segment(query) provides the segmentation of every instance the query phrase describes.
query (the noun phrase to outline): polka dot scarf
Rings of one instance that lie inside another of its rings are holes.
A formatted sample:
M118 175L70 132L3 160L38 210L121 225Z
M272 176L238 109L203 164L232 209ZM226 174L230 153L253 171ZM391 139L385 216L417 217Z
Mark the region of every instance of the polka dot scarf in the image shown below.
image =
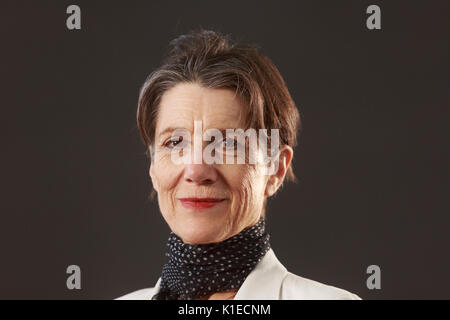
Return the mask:
M265 229L265 220L261 219L258 223L243 230L238 234L219 243L192 245L184 244L181 239L173 233L170 234L168 242L168 261L163 268L160 285L160 291L153 296L152 300L192 300L215 293L239 288L249 274L270 248L269 237Z

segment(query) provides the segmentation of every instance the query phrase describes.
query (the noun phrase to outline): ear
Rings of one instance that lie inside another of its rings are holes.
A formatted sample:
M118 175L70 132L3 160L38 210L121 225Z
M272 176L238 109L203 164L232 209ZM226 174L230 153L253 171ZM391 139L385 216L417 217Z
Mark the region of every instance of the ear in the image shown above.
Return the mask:
M288 169L293 157L293 149L287 145L283 145L279 152L278 159L274 160L278 162L277 167L277 171L273 174L269 176L266 186L265 193L265 197L269 197L276 193L282 184L284 180Z
M153 189L155 189L158 193L158 189L156 181L157 181L155 175L155 168L154 157L152 153L152 149L153 148L149 147L150 160L149 175L151 179L153 187Z

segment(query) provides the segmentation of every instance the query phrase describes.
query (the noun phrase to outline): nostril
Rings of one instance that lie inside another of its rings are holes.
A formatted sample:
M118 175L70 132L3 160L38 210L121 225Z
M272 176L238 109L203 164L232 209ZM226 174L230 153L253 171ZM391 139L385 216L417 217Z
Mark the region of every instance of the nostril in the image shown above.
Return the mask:
M211 179L205 179L197 181L194 181L194 180L190 178L186 178L186 181L190 183L197 182L195 183L209 185L209 184L213 184L215 182Z
M191 183L201 184L205 185L213 184L217 178L217 174L213 168L209 166L205 165L192 164L187 166L184 171L183 176L184 174L184 181Z

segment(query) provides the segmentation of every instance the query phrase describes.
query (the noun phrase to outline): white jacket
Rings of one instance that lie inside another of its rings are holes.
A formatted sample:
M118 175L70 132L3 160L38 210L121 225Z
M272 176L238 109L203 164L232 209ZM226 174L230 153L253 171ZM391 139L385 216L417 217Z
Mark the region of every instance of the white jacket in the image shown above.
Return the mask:
M276 257L272 249L270 249L259 263L255 267L247 277L236 294L233 300L362 300L358 296L342 289L327 285L295 275L287 271L287 270ZM159 291L161 278L159 278L155 286L151 288L142 289L117 298L117 300L150 300L155 293Z

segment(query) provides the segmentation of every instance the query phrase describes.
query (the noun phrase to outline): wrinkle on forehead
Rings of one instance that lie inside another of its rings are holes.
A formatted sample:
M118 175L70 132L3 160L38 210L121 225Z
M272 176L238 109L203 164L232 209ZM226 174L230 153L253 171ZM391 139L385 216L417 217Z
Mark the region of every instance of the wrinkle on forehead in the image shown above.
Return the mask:
M177 85L166 92L162 97L158 114L156 129L156 137L167 127L175 127L187 129L193 131L194 125L194 121L202 121L203 129L215 128L222 129L228 128L232 129L237 128L242 128L245 124L245 108L244 103L240 97L231 89L220 89L206 88L194 83L183 83Z

